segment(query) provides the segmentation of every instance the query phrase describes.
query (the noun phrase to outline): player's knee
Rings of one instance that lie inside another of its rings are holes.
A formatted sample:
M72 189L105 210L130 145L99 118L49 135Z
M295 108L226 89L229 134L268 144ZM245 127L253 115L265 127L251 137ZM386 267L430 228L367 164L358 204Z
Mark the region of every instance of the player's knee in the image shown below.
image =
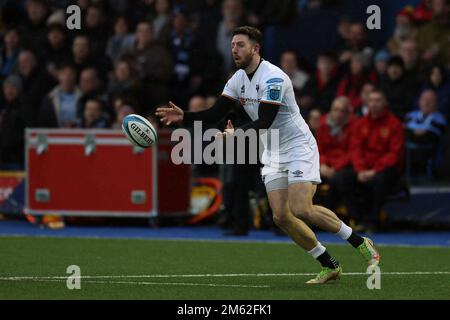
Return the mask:
M286 226L290 223L291 219L287 210L274 210L273 213L273 220L276 225L280 227L282 227Z
M293 212L294 216L302 220L307 222L311 221L313 214L313 207L312 205L302 204L293 204L295 205L291 205L291 211Z

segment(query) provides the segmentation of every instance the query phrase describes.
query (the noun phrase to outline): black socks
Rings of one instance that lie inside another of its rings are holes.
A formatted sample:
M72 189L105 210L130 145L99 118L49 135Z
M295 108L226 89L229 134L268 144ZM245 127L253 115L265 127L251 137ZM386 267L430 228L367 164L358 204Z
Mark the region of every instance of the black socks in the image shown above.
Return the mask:
M361 245L364 241L364 239L360 236L352 232L352 233L348 239L346 240L355 248L356 248Z
M332 258L326 250L324 253L317 257L317 260L321 263L322 267L327 267L331 269L336 269L338 266L339 268L339 264L333 257Z

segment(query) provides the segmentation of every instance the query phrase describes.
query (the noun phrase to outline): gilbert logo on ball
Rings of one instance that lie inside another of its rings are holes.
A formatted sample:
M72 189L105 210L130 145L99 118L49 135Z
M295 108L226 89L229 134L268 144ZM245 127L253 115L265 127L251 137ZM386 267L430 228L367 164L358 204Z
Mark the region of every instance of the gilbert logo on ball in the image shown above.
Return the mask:
M156 131L152 125L148 120L143 117L136 114L132 114L127 116L123 120L122 125L122 129L124 133L130 142L135 145L144 148L150 147L155 143L157 139L157 135Z

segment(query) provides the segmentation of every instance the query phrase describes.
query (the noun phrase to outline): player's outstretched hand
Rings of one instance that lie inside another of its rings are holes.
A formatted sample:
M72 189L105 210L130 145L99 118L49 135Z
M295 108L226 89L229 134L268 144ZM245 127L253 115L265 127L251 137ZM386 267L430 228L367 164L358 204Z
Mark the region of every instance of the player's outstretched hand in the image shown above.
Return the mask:
M216 134L216 137L220 137L233 136L234 134L234 126L232 124L231 120L228 120L226 128L225 128L224 132L220 132Z
M234 133L234 126L232 124L231 120L228 120L227 125L225 129L225 134L233 135Z
M165 125L169 125L172 123L178 123L182 122L184 115L184 114L183 110L170 101L169 103L169 107L160 107L156 109L155 115L161 118L160 121L164 123Z

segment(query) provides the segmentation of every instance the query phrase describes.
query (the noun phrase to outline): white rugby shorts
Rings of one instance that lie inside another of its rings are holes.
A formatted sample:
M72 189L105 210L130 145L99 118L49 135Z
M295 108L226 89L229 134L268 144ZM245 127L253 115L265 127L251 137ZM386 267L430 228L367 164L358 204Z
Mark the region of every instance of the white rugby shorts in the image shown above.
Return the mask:
M319 184L322 182L320 176L320 161L318 148L316 142L312 145L307 145L297 152L291 151L288 157L291 161L287 162L277 162L269 161L261 170L262 179L266 187L267 192L278 189L287 189L289 184L304 182L310 182L314 184Z

